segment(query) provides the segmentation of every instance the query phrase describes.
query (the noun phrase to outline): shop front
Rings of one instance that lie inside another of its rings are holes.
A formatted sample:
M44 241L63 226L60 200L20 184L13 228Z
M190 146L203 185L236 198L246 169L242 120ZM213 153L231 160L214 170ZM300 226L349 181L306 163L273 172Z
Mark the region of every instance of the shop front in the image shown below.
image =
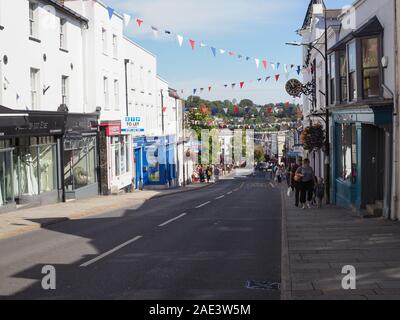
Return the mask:
M135 168L136 166L136 188L140 189L140 188L145 187L149 189L154 189L167 188L176 186L177 175L176 154L175 149L176 141L175 136L169 136L165 137L146 137L134 138Z
M134 167L132 141L130 134L123 134L120 121L115 121L113 122L102 122L100 126L100 169L101 193L105 195L115 194L123 190L126 191L132 191L134 179L133 169Z
M80 199L98 195L99 193L99 174L98 131L98 114L68 114L67 118L66 129L63 144L64 149L63 152L63 183L66 200L73 199Z
M58 174L60 166L60 155L62 139L64 133L66 114L59 112L23 111L16 111L0 106L0 195L0 211L6 211L20 207L59 202L62 198L62 186Z
M332 112L333 128L333 159L332 173L334 178L332 187L333 198L338 206L348 207L358 210L364 210L370 205L382 204L384 212L388 213L390 207L391 189L391 178L392 136L392 123L393 105L383 105L376 106L366 106L355 109L347 109Z

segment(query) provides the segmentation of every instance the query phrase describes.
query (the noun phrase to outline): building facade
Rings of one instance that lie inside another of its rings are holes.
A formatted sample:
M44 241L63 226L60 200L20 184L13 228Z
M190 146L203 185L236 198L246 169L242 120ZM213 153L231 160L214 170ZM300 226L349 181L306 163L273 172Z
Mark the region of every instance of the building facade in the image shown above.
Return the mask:
M97 159L97 114L84 108L84 43L83 39L88 25L87 19L56 1L31 1L0 1L0 106L1 133L0 138L0 183L1 187L0 208L6 210L26 206L60 201L86 193L98 194ZM87 136L80 144L74 144L75 137ZM79 192L83 188L89 188L91 192L87 190Z
M392 169L393 141L393 93L395 89L394 22L394 1L386 0L377 2L368 0L357 1L339 17L341 28L329 30L334 40L329 45L329 61L331 128L332 146L332 193L335 203L340 206L350 207L360 210L365 210L372 215L383 215L388 218L392 216Z

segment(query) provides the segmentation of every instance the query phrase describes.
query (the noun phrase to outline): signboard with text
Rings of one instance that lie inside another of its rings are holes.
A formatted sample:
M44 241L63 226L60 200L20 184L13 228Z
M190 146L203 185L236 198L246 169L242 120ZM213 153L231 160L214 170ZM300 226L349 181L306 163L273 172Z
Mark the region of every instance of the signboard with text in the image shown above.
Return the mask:
M140 117L123 117L121 121L121 132L124 133L143 133L146 131L145 130L142 126L142 118Z

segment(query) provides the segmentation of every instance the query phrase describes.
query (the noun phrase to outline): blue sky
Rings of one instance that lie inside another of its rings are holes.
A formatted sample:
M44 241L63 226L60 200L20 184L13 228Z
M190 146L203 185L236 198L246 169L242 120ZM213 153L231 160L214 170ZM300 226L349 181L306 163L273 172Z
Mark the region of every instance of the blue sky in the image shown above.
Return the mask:
M186 0L102 0L120 13L131 14L134 20L138 17L144 20L144 25L139 29L133 20L126 30L127 35L139 44L156 55L158 59L158 74L169 82L172 87L184 91L184 97L192 93L193 88L206 88L200 96L205 99L213 100L238 99L249 98L260 105L271 102L294 101L283 91L286 80L283 69L283 64L301 64L301 52L300 48L284 46L286 41L298 40L295 32L302 24L310 0ZM273 71L270 65L266 72L261 64L258 70L255 61L228 57L227 53L214 57L209 47L200 49L199 45L200 41L210 46L231 51L242 55L281 63L280 71ZM351 4L352 0L327 0L328 8L339 8ZM164 30L169 30L186 38L181 49L175 36L164 36ZM158 27L161 31L158 40L153 36L150 26ZM258 83L256 79L268 76L273 77L267 82ZM196 51L191 49L188 39L196 40ZM281 79L277 84L273 78L276 73L282 73ZM236 88L225 88L224 84L238 83ZM240 81L245 81L244 89L240 89L239 85ZM213 88L210 94L207 89L210 84ZM293 70L291 78L298 74ZM254 79L254 83L248 82Z

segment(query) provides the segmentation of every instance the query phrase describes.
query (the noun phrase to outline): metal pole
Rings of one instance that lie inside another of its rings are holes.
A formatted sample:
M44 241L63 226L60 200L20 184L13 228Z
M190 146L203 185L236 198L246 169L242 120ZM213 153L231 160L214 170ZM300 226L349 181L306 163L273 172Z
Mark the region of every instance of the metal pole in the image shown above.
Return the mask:
M327 8L323 0L324 7L324 11L325 35L324 34L325 42L325 86L326 88L325 93L325 97L326 107L325 105L326 112L325 116L326 128L325 154L325 172L326 194L326 203L329 205L331 202L330 191L331 187L330 185L331 181L330 176L330 121L329 107L328 109L329 103L329 98L330 94L329 94L328 61L329 61L328 56L328 41L327 28L328 30L327 23Z
M186 175L185 160L186 156L185 151L185 105L183 105L182 112L182 134L183 142L182 140L183 152L183 185L185 188L186 184Z

